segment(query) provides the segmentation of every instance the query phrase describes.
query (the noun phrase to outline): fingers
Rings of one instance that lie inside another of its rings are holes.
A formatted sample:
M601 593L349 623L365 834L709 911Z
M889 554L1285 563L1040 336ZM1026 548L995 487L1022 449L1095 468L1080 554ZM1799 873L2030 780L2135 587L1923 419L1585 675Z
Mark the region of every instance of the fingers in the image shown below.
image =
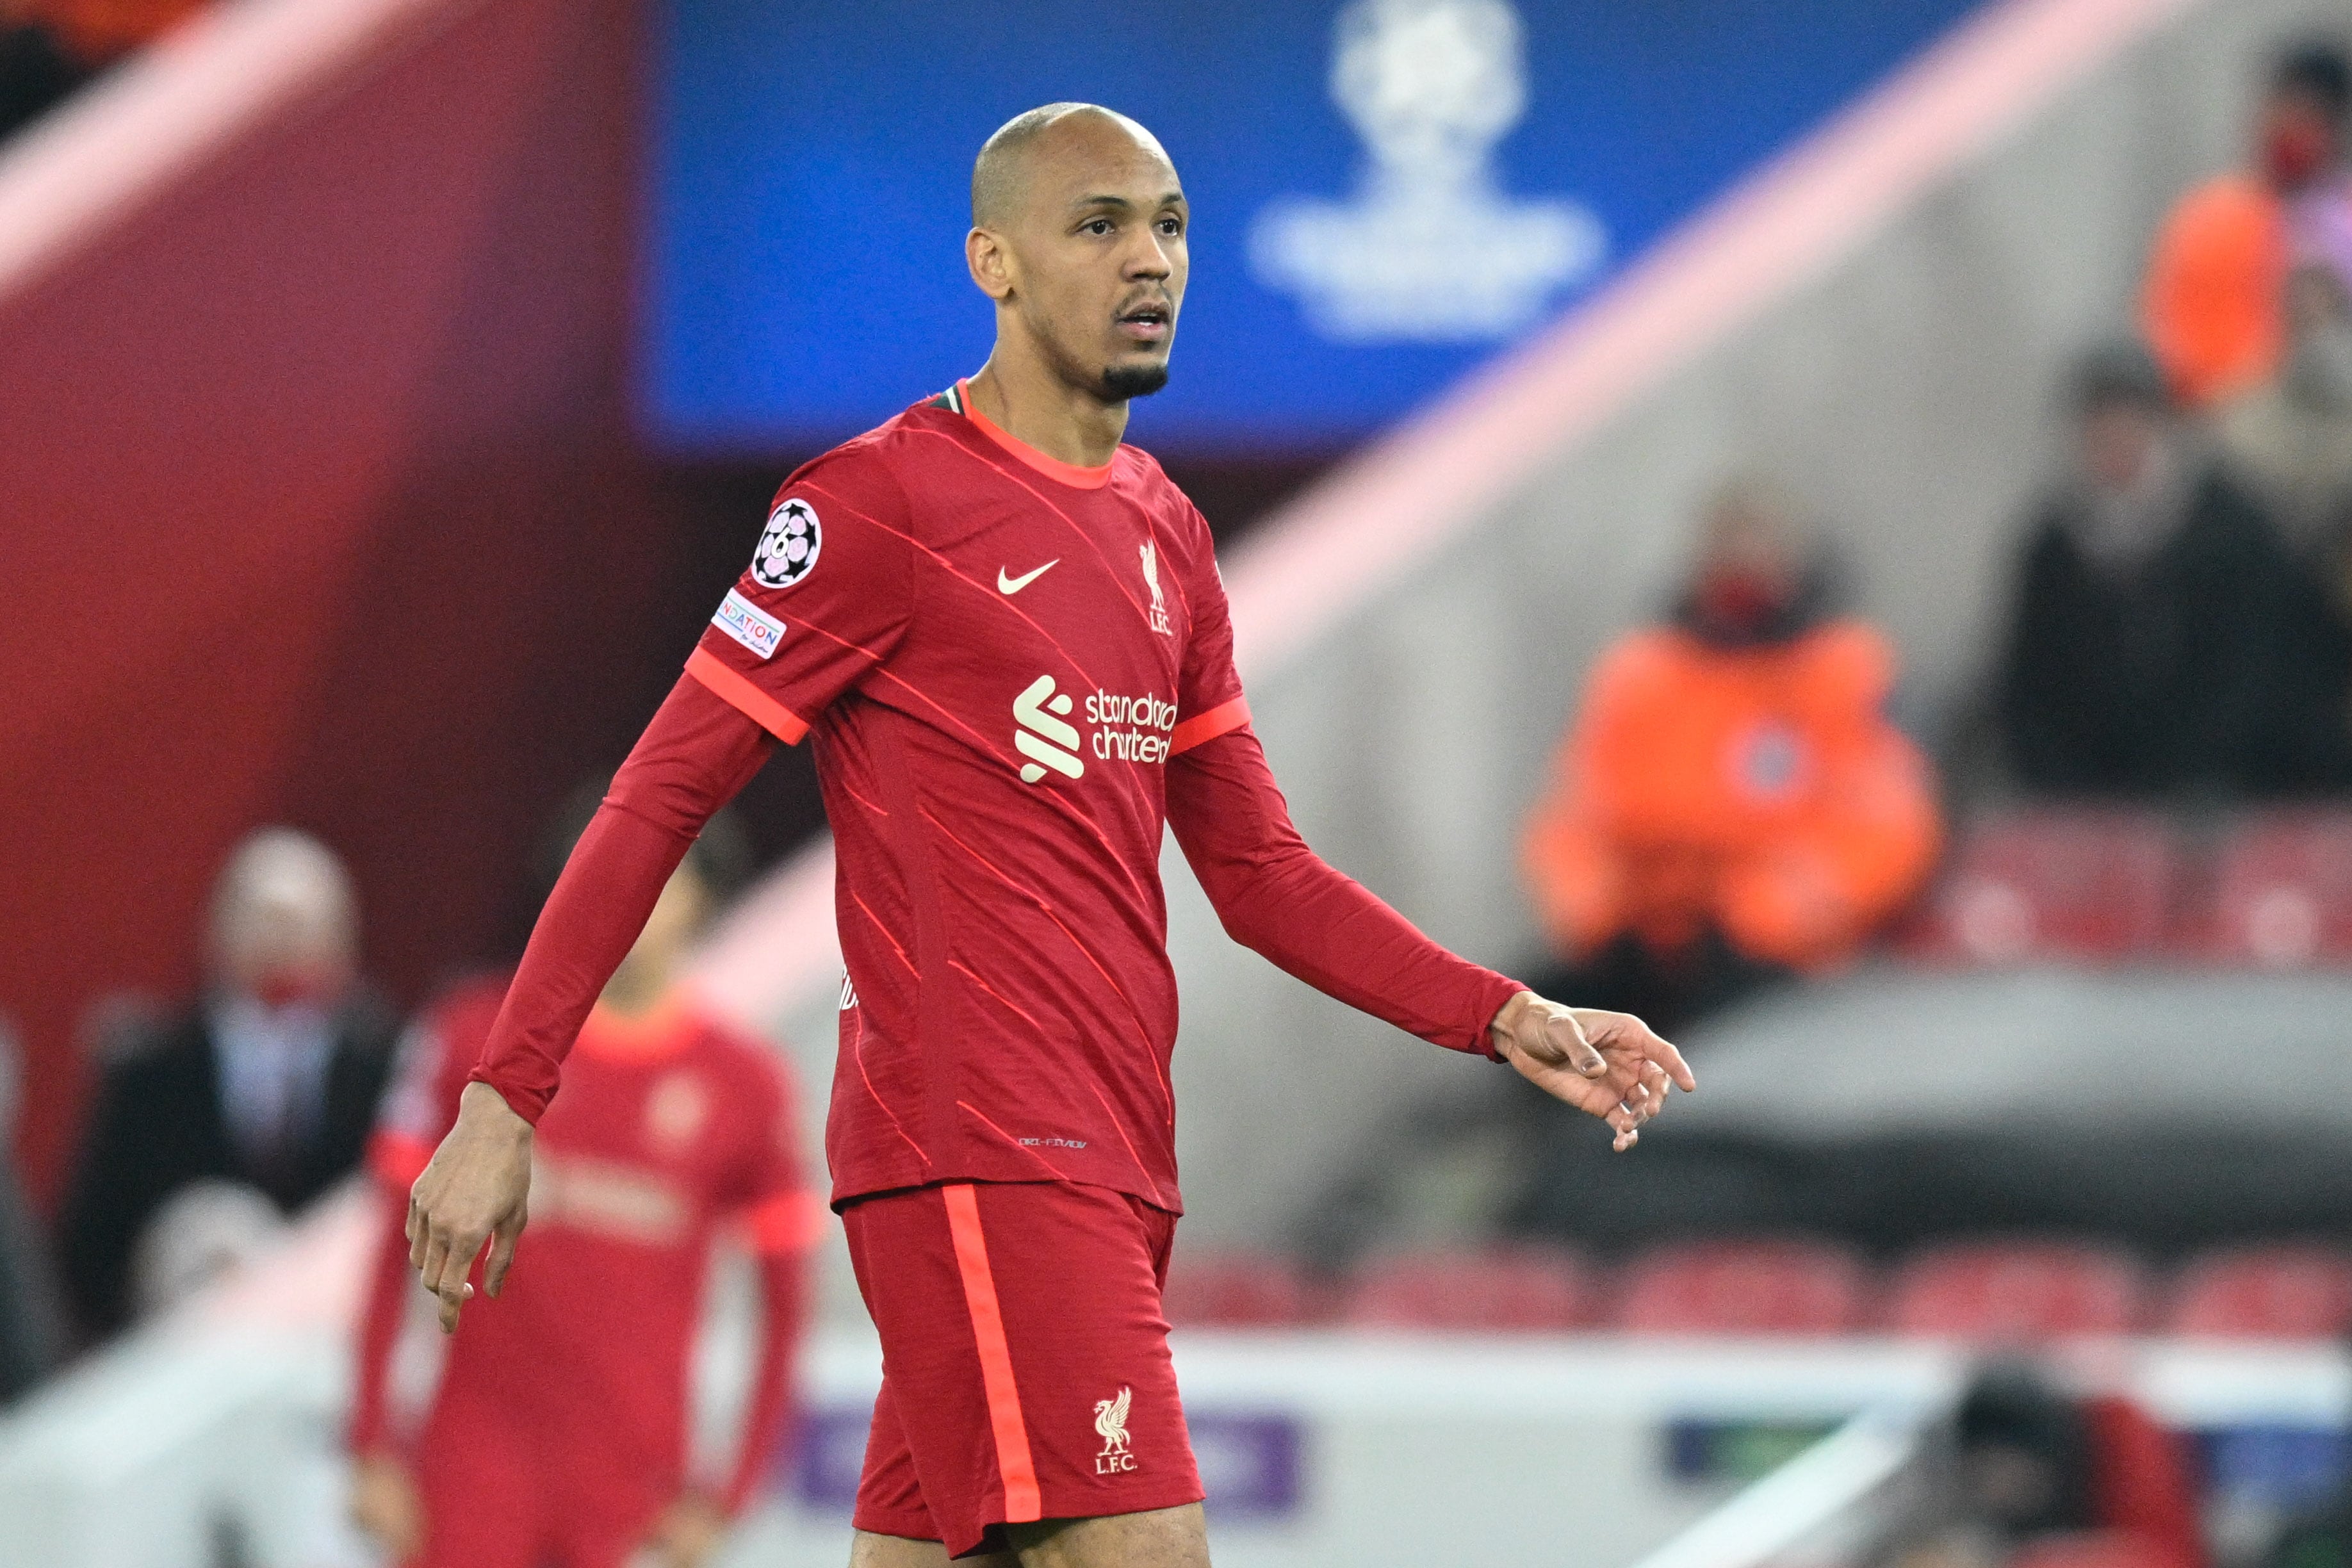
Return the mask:
M425 1288L437 1292L439 1280L446 1268L449 1250L449 1238L446 1231L433 1226L428 1218L420 1220L420 1236L417 1245L412 1248L412 1258Z
M1649 1062L1660 1069L1686 1093L1696 1092L1696 1085L1695 1077L1675 1046L1644 1027L1647 1036L1645 1055Z
M1645 1100L1647 1114L1653 1118L1662 1113L1664 1108L1668 1091L1669 1080L1663 1068L1653 1061L1643 1064L1639 1088Z
M524 1215L517 1213L496 1227L493 1233L490 1253L485 1273L486 1292L494 1299L500 1295L506 1277L514 1260L517 1245L525 1223Z
M1540 1036L1552 1053L1549 1058L1552 1065L1564 1066L1588 1079L1603 1077L1609 1066L1589 1037L1573 1013L1562 1006L1549 1011L1540 1022Z
M438 1268L428 1267L425 1283L440 1300L440 1322L445 1333L454 1332L463 1303L473 1296L473 1287L466 1280L474 1260L479 1256L485 1237L476 1234L448 1232L436 1228L432 1247L438 1255Z
M1629 1056L1641 1065L1655 1064L1675 1083L1685 1092L1696 1092L1696 1079L1678 1049L1633 1015L1584 1010L1580 1018L1587 1034L1613 1054Z

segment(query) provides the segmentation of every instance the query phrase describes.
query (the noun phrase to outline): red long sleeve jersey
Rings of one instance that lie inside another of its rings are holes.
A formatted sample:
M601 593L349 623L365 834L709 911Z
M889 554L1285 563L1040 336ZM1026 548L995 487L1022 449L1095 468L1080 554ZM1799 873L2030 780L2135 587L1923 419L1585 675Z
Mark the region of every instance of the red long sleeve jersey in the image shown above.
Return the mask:
M798 1168L796 1114L776 1057L674 1005L635 1021L598 1010L583 1027L565 1096L538 1124L528 1230L513 1272L499 1300L476 1302L450 1346L427 1430L436 1442L483 1426L524 1436L541 1451L571 1455L593 1450L610 1473L643 1478L665 1500L683 1485L688 1374L713 1234L721 1224L741 1224L760 1253L796 1252L813 1244L824 1215ZM403 1195L457 1114L458 1097L507 988L488 981L454 991L411 1036L368 1153L372 1171ZM404 1293L373 1302L363 1342L352 1441L362 1451L384 1439L383 1382ZM775 1437L785 1384L778 1376L752 1411L733 1492L755 1484ZM770 1322L770 1361L797 1334L798 1322ZM414 1272L398 1267L393 1275L413 1291Z
M1158 854L1169 824L1234 935L1323 989L1444 1046L1484 1050L1486 1026L1517 984L1448 954L1300 843L1262 761L1232 660L1233 633L1205 521L1149 456L1123 446L1103 468L1077 469L1016 442L971 409L961 386L817 459L785 482L754 556L687 665L691 680L787 743L810 736L837 856L836 916L847 969L827 1142L835 1199L949 1180L1065 1180L1108 1186L1179 1212L1169 1066L1178 1022ZM530 1116L552 1090L567 1019L627 944L599 911L646 903L704 816L758 765L683 682L639 745L551 904L478 1076Z

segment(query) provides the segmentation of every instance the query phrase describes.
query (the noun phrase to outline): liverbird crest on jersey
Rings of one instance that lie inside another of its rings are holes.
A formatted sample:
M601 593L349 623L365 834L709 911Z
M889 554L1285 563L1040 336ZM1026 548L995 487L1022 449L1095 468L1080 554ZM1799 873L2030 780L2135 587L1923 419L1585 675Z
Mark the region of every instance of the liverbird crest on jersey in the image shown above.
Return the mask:
M1164 595L1160 583L1155 542L1147 539L1140 546L1140 558L1142 573L1152 600L1149 615L1150 624L1154 631L1164 636L1172 636L1172 628L1167 614Z
M1132 1387L1122 1386L1115 1398L1097 1401L1095 1405L1095 1429L1105 1439L1105 1447L1096 1460L1097 1474L1104 1474L1134 1469L1135 1461L1129 1451L1129 1438L1127 1424L1133 1395Z

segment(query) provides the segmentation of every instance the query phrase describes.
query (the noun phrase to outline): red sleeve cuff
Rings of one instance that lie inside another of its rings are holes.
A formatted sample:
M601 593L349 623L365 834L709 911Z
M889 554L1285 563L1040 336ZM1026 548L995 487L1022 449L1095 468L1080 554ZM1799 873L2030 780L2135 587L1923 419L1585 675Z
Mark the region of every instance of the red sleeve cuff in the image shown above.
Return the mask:
M1238 697L1180 722L1171 735L1170 755L1175 755L1249 723L1251 717L1245 698Z
M539 1089L505 1081L488 1068L478 1067L469 1075L468 1081L484 1083L494 1089L516 1113L535 1128L553 1097L553 1086Z
M1507 976L1496 973L1482 993L1475 1036L1467 1048L1474 1054L1481 1054L1496 1063L1507 1060L1496 1046L1491 1026L1494 1020L1515 995L1530 988Z
M786 744L795 744L806 734L810 725L706 648L697 647L685 665L686 672Z

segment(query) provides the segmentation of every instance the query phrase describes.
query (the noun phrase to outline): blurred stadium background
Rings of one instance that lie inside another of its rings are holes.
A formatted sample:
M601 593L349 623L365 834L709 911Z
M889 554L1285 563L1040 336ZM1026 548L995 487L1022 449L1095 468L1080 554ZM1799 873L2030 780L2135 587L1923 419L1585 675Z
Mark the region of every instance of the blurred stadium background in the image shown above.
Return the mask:
M1188 1215L1170 1299L1220 1563L2232 1568L2343 1563L2352 1399L2352 795L2330 767L2046 790L2005 742L2028 528L2095 404L2146 402L2115 364L2085 393L2084 351L2153 329L2179 452L2227 451L2236 387L2196 386L2151 298L2152 252L2183 194L2247 163L2283 47L2352 37L2352 9L2305 0L1502 0L808 6L736 0L12 0L1 5L0 430L0 1012L12 1025L0 1237L0 1565L333 1567L377 1561L343 1518L342 1405L377 1191L358 1175L110 1338L56 1284L98 1086L153 1016L205 984L209 889L236 844L271 822L312 833L350 868L365 973L396 1013L520 946L541 826L583 778L613 766L672 679L791 467L979 365L989 325L956 266L970 153L1010 113L1056 98L1106 100L1160 133L1195 204L1194 279L1172 384L1132 424L1218 530L1256 723L1309 841L1456 949L1532 977L1572 960L1528 827L1605 652L1670 609L1724 495L1776 495L1901 664L1890 714L1933 767L1939 856L1851 936L1690 1015L1683 1038L1706 1087L1622 1161L1496 1074L1413 1046L1234 948L1171 854ZM745 798L761 876L701 951L696 984L795 1064L817 1147L840 975L825 841L807 755L783 752ZM836 1563L878 1358L830 1225L794 1438L729 1562ZM721 1279L699 1374L701 1427L720 1447L747 1374L740 1291ZM2027 1454L2070 1478L2041 1510L1998 1505L1997 1459ZM2268 684L2309 679L2352 724L2334 644Z

